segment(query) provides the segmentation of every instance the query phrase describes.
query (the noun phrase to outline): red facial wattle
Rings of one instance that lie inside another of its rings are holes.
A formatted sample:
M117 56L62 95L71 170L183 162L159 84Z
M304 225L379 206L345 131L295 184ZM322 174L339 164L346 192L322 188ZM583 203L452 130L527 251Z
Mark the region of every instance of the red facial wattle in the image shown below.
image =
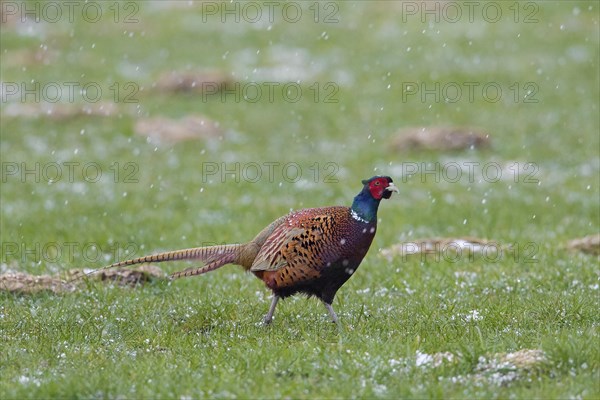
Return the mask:
M382 177L375 179L369 183L369 190L373 198L377 200L381 200L382 198L389 199L391 196L392 191L398 192L397 188L394 186L393 182L385 177Z

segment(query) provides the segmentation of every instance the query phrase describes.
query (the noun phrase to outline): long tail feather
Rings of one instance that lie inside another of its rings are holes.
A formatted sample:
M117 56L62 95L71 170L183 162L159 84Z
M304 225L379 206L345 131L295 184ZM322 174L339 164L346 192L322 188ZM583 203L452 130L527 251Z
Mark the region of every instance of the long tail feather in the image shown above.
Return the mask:
M233 262L235 258L235 254L229 254L222 257L215 261L205 265L201 267L195 267L176 272L170 275L171 279L176 279L180 278L193 276L203 274L217 269L226 264Z
M75 279L94 274L107 269L115 268L153 262L157 263L162 262L184 260L199 260L206 264L202 267L198 268L192 268L172 274L172 278L186 277L201 274L216 269L226 264L234 262L241 247L238 243L230 245L222 245L193 248L178 250L140 257L115 263L99 269L90 272L76 278Z

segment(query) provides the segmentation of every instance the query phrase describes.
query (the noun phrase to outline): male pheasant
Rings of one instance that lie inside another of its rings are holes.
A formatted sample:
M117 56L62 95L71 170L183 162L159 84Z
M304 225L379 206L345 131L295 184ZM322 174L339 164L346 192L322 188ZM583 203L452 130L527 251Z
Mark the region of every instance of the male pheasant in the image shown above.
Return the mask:
M281 217L262 230L254 239L247 243L194 248L162 253L115 263L105 268L119 267L151 262L161 262L179 260L201 260L205 265L173 273L173 279L206 273L227 264L236 264L251 272L265 283L273 292L272 304L264 319L265 325L271 322L278 300L299 293L318 297L324 304L333 322L338 323L338 318L331 305L337 291L354 273L369 249L376 232L378 207L381 199L390 199L392 192L399 192L389 176L377 176L362 181L363 189L355 198L351 207L337 206L297 210Z

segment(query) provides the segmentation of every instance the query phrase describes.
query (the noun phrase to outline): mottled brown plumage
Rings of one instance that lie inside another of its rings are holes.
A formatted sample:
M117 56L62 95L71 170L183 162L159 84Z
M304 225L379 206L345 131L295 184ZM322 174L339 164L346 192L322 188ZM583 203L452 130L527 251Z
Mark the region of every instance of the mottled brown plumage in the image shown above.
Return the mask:
M334 206L299 210L278 219L265 228L250 242L243 244L223 245L188 249L146 256L113 264L105 268L119 267L150 262L159 262L181 260L201 260L204 266L189 268L171 275L173 279L203 274L227 264L238 264L265 282L274 294L273 301L264 321L270 323L278 300L300 292L322 299L333 321L337 323L337 317L331 305L337 291L353 274L366 254L376 233L377 223L377 210L380 200L390 198L392 191L397 191L390 178L377 176L363 182L363 189L355 198L351 207Z

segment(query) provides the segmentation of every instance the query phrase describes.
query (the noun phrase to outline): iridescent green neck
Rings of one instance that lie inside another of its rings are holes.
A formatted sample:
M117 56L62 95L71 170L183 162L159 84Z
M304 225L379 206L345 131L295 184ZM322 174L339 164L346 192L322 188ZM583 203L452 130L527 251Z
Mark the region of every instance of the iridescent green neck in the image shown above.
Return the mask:
M357 217L367 222L377 222L377 213L380 201L373 198L366 188L365 188L355 197L352 205L350 209L356 213Z

